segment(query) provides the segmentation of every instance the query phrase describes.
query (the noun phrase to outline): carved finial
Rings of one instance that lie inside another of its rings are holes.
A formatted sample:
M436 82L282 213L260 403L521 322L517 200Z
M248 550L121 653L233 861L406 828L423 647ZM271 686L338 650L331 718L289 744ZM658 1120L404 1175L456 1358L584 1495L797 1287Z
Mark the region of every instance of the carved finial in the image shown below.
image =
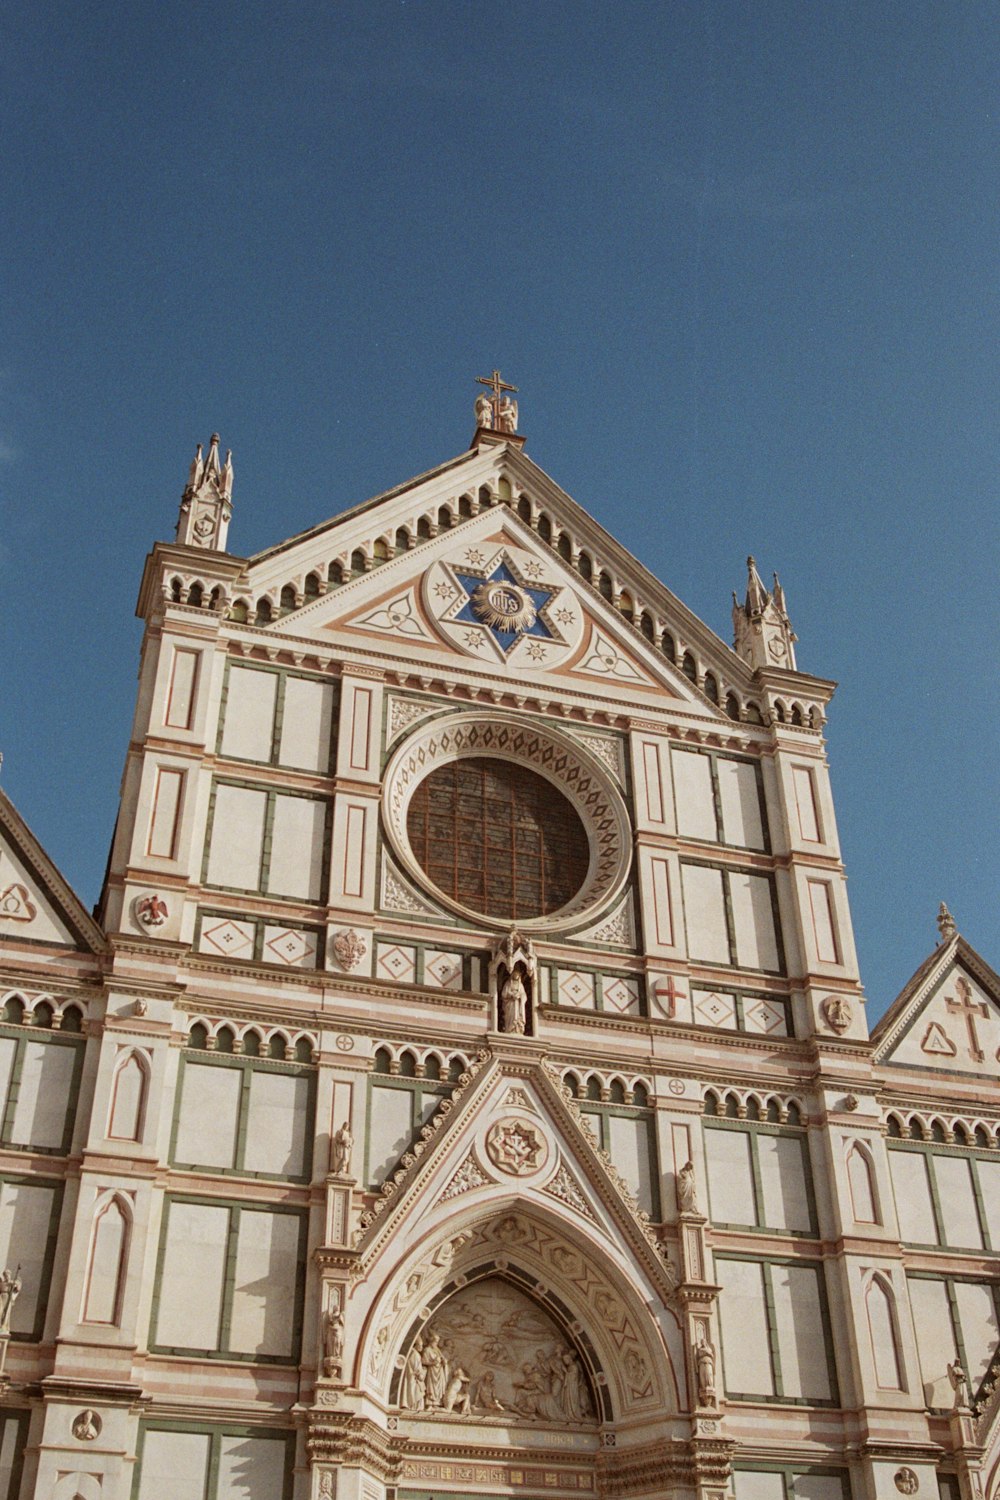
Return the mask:
M733 594L734 649L753 669L779 667L795 670L794 642L796 638L787 613L784 592L775 573L773 594L765 588L752 554L747 559L747 588L743 605Z
M197 446L195 458L190 467L187 484L182 497L176 536L177 543L217 551L224 551L230 517L233 485L232 451L228 450L224 467L220 462L219 451L220 435L214 432L210 439L208 453L204 458L201 444Z
M946 904L943 900L940 904L937 916L937 924L941 943L948 942L957 935L957 926Z

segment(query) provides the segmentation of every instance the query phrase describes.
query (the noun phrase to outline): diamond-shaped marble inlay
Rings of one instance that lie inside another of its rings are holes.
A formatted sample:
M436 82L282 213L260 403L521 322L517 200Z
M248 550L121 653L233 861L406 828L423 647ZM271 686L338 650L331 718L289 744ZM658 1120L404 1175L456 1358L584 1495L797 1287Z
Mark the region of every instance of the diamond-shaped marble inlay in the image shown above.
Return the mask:
M734 996L722 995L713 991L694 991L694 1018L696 1023L728 1029L735 1029L736 1023Z
M577 971L560 971L558 978L558 991L559 1003L582 1007L592 1008L594 1004L594 975Z
M266 961L301 967L314 966L317 945L315 936L295 929L267 926L265 930L264 957Z
M744 1011L747 1030L760 1032L771 1035L787 1035L787 1022L784 1007L763 999L759 999L745 1004Z
M429 985L448 990L459 990L462 985L462 955L434 950L428 950L425 954L424 970L425 982Z
M223 919L202 926L199 943L199 951L220 953L230 956L249 958L253 957L254 939L254 928L252 924L237 922L231 919Z
M602 981L604 1005L621 1013L637 1013L639 1008L638 984L635 980L620 978L610 978L605 977Z
M413 983L415 979L416 959L415 949L394 944L378 944L376 970L379 977L391 979L397 982Z

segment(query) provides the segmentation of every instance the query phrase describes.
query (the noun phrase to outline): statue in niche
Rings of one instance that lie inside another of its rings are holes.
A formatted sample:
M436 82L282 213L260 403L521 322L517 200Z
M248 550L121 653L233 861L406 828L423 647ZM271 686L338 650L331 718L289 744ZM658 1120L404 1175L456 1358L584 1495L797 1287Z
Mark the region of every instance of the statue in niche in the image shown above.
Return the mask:
M577 1355L547 1312L500 1278L489 1278L460 1290L434 1314L431 1324L416 1336L401 1365L397 1400L406 1413L523 1422L547 1422L561 1426L594 1422L594 1408L587 1376Z
M338 1308L330 1308L326 1314L324 1330L324 1359L323 1364L324 1374L329 1378L335 1378L342 1373L345 1344L345 1326L343 1314Z
M530 1015L537 961L530 939L523 937L513 926L497 945L490 967L490 974L497 996L498 1029L508 1034L525 1035L530 1033Z
M698 1212L696 1194L695 1171L693 1163L689 1160L678 1172L676 1178L676 1189L679 1211L683 1213L694 1213Z
M332 1170L335 1175L344 1176L349 1175L353 1145L353 1137L350 1130L349 1121L345 1121L333 1137L332 1146Z
M22 1280L20 1274L21 1268L19 1264L13 1274L6 1267L0 1274L0 1335L9 1335L11 1330L11 1321L14 1305L22 1289Z
M694 1349L699 1403L703 1406L715 1407L717 1399L715 1380L715 1368L716 1360L715 1349L703 1330Z

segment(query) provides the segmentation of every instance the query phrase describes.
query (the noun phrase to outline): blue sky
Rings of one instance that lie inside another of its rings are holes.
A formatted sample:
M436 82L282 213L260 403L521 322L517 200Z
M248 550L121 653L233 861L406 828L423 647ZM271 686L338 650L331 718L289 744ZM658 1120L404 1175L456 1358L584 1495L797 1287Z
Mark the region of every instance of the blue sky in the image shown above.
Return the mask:
M0 388L4 684L2 784L89 905L96 899L111 834L134 697L140 628L132 616L145 551L171 535L193 445L217 428L237 465L232 550L252 553L463 450L471 434L474 378L497 365L518 384L529 453L727 640L730 590L743 584L746 553L783 576L804 670L840 680L827 736L863 976L876 1015L933 945L936 904L946 898L967 938L997 965L996 611L998 442L997 8L987 3L540 1L481 7L449 0L303 0L296 4L33 4L9 7L0 32L7 194L3 217Z

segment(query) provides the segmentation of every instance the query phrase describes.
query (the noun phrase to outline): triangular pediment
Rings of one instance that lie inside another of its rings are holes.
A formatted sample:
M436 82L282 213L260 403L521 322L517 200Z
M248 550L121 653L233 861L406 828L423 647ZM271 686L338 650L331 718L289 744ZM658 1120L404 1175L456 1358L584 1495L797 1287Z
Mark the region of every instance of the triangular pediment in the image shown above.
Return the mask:
M246 576L234 587L251 623L264 624L268 637L341 644L418 665L479 662L475 669L522 680L553 675L574 676L582 688L610 682L639 696L668 693L711 719L721 716L661 650L665 636L694 648L702 666L746 687L751 675L743 661L522 452L504 444L476 449L248 561ZM520 616L522 630L504 638L495 612ZM494 585L498 597L470 599L479 584ZM479 573L503 545L511 551L481 578ZM484 553L484 562L468 564L466 550Z
M397 1236L414 1233L413 1221L432 1222L462 1200L463 1207L477 1200L500 1211L513 1195L520 1202L531 1202L623 1250L642 1268L665 1302L672 1296L677 1278L666 1249L608 1156L598 1148L589 1123L566 1093L557 1074L543 1063L520 1058L516 1046L508 1057L483 1054L472 1066L468 1081L442 1106L384 1182L379 1199L363 1217L355 1245L363 1267L370 1267Z
M543 680L590 693L601 684L662 704L665 695L710 720L723 717L671 663L520 519L506 508L493 508L356 578L268 626L267 635L321 642L419 668L461 667L514 685Z
M0 941L23 941L100 953L105 945L103 934L31 832L7 796L0 791Z
M973 1074L979 1079L991 1077L1000 1082L1000 979L959 935L943 943L918 970L873 1033L874 1059L877 1063Z

